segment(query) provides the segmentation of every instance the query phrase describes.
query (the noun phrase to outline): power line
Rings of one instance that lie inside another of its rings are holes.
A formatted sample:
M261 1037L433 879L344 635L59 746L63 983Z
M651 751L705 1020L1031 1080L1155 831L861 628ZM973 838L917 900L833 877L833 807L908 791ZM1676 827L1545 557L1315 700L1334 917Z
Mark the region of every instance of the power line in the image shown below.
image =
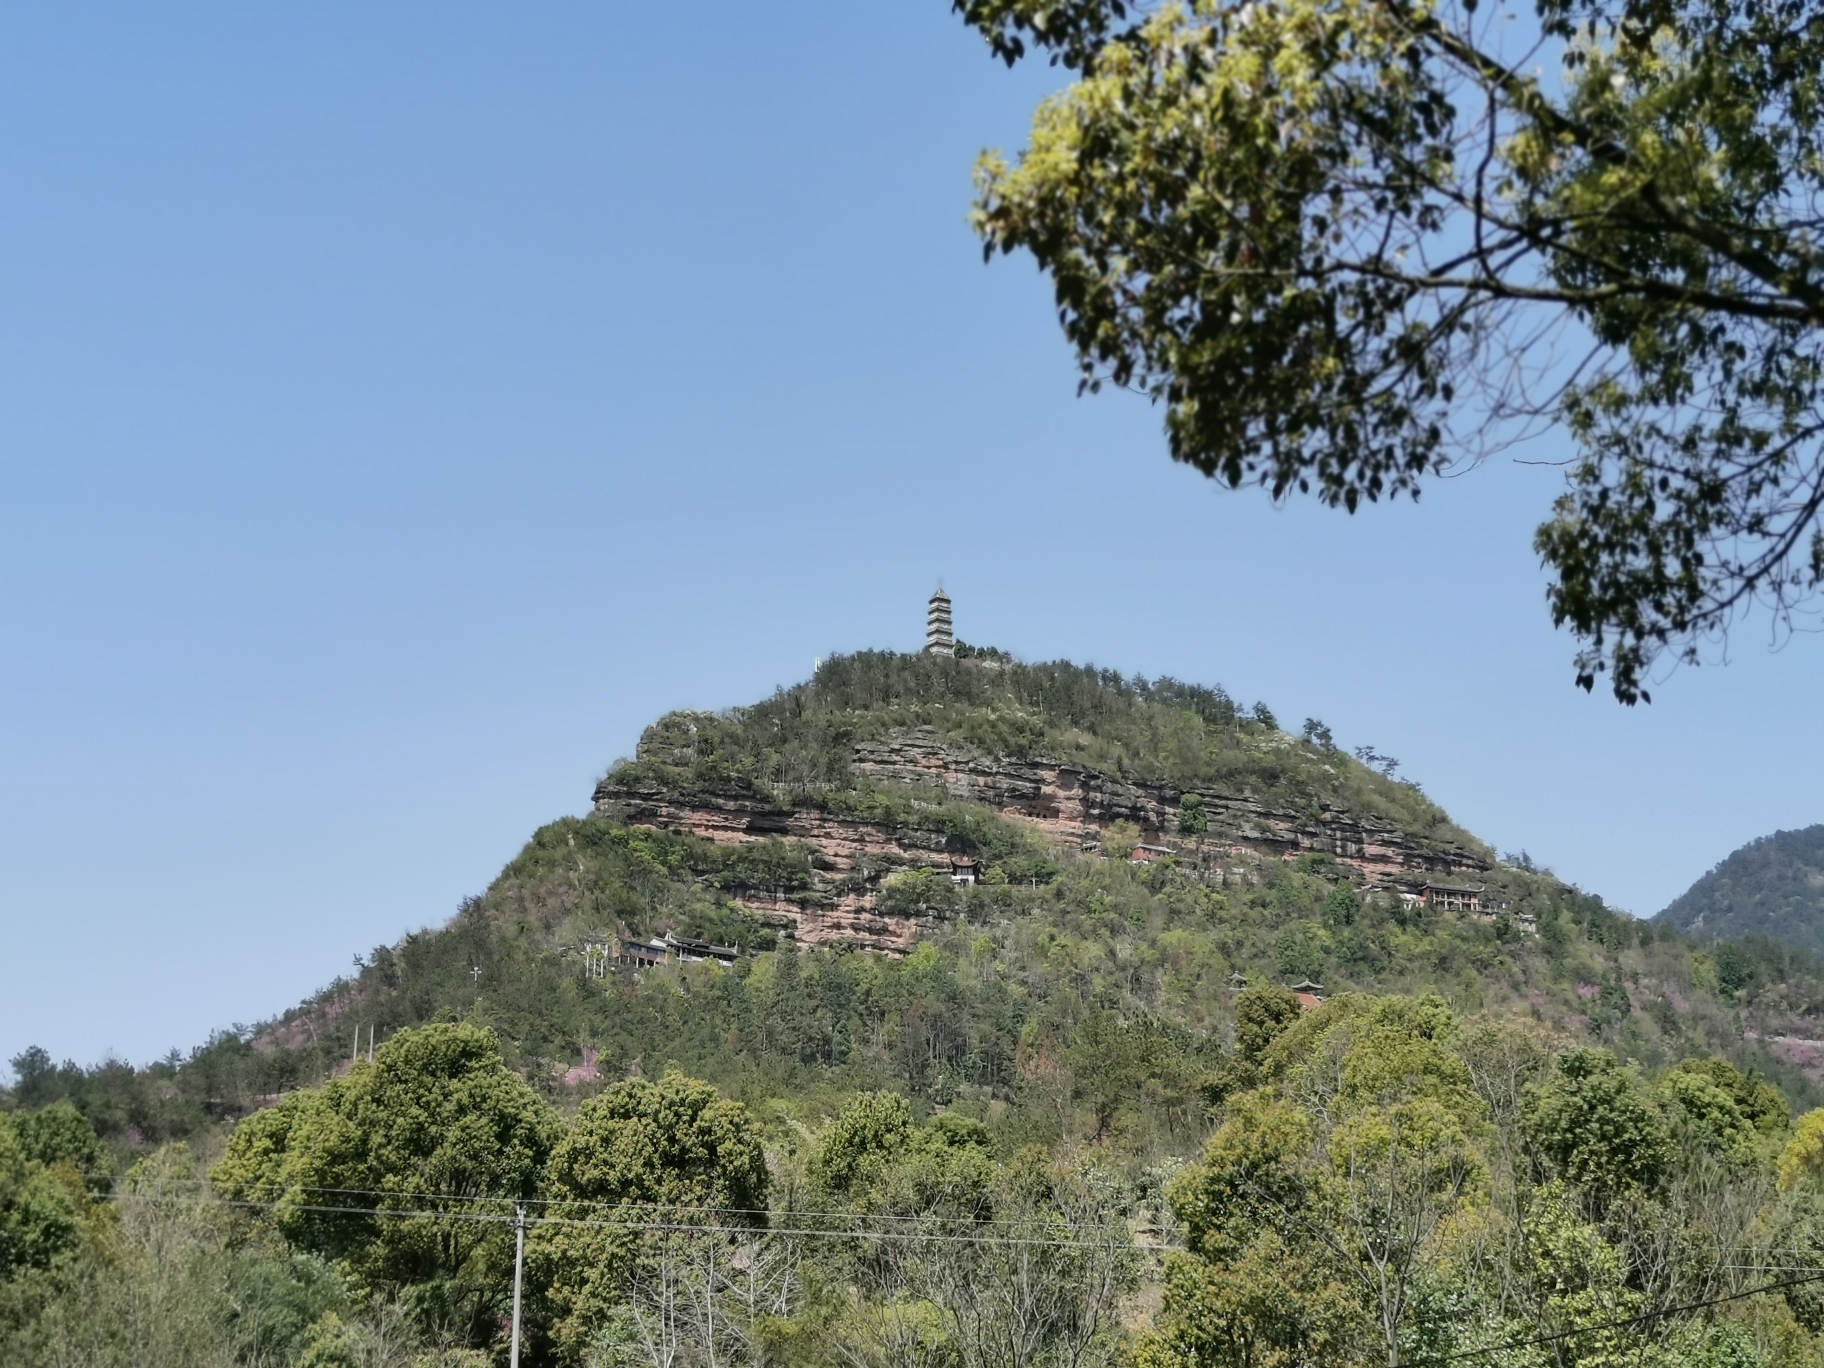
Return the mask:
M1559 1341L1606 1330L1623 1329L1657 1320L1817 1281L1824 1280L1824 1269L1813 1269L1802 1276L1771 1283L1747 1290L1651 1311L1629 1318L1519 1339L1450 1354L1406 1360L1408 1368L1420 1368L1424 1365L1457 1362L1465 1359L1502 1353L1514 1349Z
M744 1216L772 1217L787 1216L797 1220L865 1221L962 1225L972 1229L1021 1225L1020 1221L1004 1218L933 1214L927 1215L739 1207L704 1203L658 1202L557 1197L518 1197L477 1194L433 1193L276 1183L249 1183L244 1190L251 1192L295 1192L429 1202L444 1201L478 1204L494 1204L505 1209L515 1205L645 1211L676 1214L693 1213L732 1218ZM1075 1230L1122 1230L1124 1223L1084 1222L1072 1224ZM182 1185L213 1191L213 1186L202 1179L176 1180ZM380 1208L357 1207L352 1210L379 1212ZM280 1198L275 1203L303 1209Z
M440 1209L407 1209L212 1198L174 1198L151 1193L120 1193L105 1199L114 1202L217 1204L238 1209L269 1211L279 1209L302 1213L412 1219L455 1220L479 1224L546 1225L665 1233L848 1239L873 1239L934 1244L1091 1249L1100 1247L1094 1241L925 1231L891 1231L715 1224L644 1219L623 1220L523 1215L518 1207L512 1214ZM1717 1265L1720 1270L1752 1272L1793 1272L1798 1275L1740 1291L1657 1309L1631 1317L1515 1339L1451 1353L1405 1360L1408 1368L1452 1363L1611 1330L1621 1330L1761 1295L1824 1280L1824 1268L1768 1265ZM1131 1243L1136 1253L1171 1252L1175 1245ZM680 1207L675 1209L769 1214L756 1209ZM627 1207L663 1209L664 1203L627 1203ZM352 1189L310 1189L377 1195L416 1195L371 1193ZM450 1200L504 1201L496 1198L456 1197ZM870 1219L860 1213L840 1213L847 1219ZM1107 1232L1118 1227L1102 1225L1085 1229Z
M1092 1240L922 1231L892 1231L720 1224L642 1219L597 1219L527 1216L524 1224L675 1233L899 1241L903 1242L1088 1249L1105 1247ZM282 1208L293 1213L364 1216L400 1220L423 1219L463 1221L478 1224L514 1224L515 1215L483 1212L267 1202L238 1199L189 1199L162 1197L156 1194L121 1194L107 1199L114 1202L217 1204L236 1209L270 1211ZM1137 1252L1163 1252L1176 1247L1169 1245L1130 1243ZM1109 1231L1116 1227L1101 1226L1093 1229Z

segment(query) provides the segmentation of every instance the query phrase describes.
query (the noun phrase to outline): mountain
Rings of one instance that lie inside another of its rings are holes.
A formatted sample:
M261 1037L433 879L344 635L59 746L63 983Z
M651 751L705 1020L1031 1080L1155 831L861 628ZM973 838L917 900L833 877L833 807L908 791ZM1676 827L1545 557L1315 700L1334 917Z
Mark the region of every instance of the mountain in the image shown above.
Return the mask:
M596 786L588 815L552 821L444 926L407 935L281 1017L140 1070L22 1054L0 1099L0 1362L25 1368L391 1364L409 1368L735 1363L791 1368L986 1367L991 1364L1424 1363L1491 1361L1549 1343L1562 1362L1784 1368L1824 1363L1824 1308L1808 1270L1824 1267L1824 1109L1824 1022L1824 967L1766 936L1714 940L1620 914L1523 857L1501 861L1380 756L1342 754L1315 720L1296 738L1219 690L977 650L957 657L856 653L750 707L662 716Z
M1088 1134L1142 1161L1192 1145L1232 1035L1231 998L1242 980L1322 984L1310 993L1439 991L1461 1012L1519 1013L1658 1069L1690 1054L1720 1054L1779 1082L1795 1102L1817 1098L1824 1069L1824 978L1811 956L1764 941L1711 946L1680 935L1672 921L1639 922L1526 862L1504 863L1413 785L1334 748L1318 723L1294 738L1260 705L1243 710L1221 690L979 650L956 658L871 652L831 658L807 681L748 707L662 716L597 786L589 815L555 820L447 924L372 950L359 970L274 1020L138 1072L116 1062L86 1070L30 1050L16 1060L13 1106L70 1098L115 1142L136 1147L206 1131L335 1072L406 1026L463 1019L495 1029L511 1064L554 1100L581 1097L628 1073L655 1075L674 1064L773 1114L816 1117L857 1089L886 1088L1046 1143Z
M1762 936L1817 953L1824 953L1824 823L1793 831L1777 831L1738 848L1656 916L1658 922L1702 941Z

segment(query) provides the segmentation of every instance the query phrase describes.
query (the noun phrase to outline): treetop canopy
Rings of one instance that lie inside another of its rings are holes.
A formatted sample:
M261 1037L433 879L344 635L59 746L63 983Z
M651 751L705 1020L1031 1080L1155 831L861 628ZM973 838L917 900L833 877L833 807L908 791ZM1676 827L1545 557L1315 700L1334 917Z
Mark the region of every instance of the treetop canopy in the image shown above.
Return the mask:
M1815 523L1824 495L1824 266L1818 258L1824 24L1810 4L1682 0L1539 0L1529 17L1467 1L1303 0L1142 5L1120 0L954 0L953 6L1008 63L1041 52L1077 78L1037 111L1029 144L1016 161L983 155L974 220L988 254L1030 251L1048 275L1087 390L1115 383L1161 403L1172 456L1231 486L1262 485L1276 499L1307 492L1346 508L1419 490L1428 479L1550 427L1572 440L1566 489L1536 533L1553 618L1581 639L1576 680L1587 689L1604 673L1622 702L1646 699L1650 670L1663 655L1688 661L1758 600L1785 620L1824 580L1824 544Z

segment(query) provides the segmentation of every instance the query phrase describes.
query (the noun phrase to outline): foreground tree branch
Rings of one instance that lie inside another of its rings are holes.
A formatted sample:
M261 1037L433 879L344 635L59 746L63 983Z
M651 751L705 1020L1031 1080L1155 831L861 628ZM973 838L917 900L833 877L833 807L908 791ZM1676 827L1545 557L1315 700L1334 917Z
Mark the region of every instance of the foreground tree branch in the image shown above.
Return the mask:
M1037 111L1030 144L1015 162L983 156L974 221L989 254L1030 251L1048 275L1087 390L1114 382L1161 403L1172 456L1231 486L1260 484L1276 499L1307 492L1345 508L1419 490L1428 477L1507 440L1490 416L1552 419L1577 443L1565 492L1536 534L1554 620L1580 638L1576 682L1588 689L1604 674L1620 701L1642 701L1656 660L1690 660L1756 602L1787 624L1824 582L1824 462L1820 354L1824 293L1815 238L1824 215L1824 29L1798 0L1744 7L1725 0L1538 0L1530 15L1478 14L1472 1L1294 0L1142 6L1119 0L953 0L953 6L1008 63L1042 52L1077 78ZM1562 67L1550 89L1496 38L1529 30ZM1592 356L1573 370L1528 351L1557 336L1577 337Z

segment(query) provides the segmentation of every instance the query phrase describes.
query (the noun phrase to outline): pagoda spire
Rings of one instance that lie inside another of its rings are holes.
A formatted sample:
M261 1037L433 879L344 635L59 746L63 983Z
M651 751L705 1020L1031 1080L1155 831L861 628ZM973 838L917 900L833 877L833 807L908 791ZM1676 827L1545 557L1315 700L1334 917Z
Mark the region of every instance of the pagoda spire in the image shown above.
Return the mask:
M954 641L952 629L951 602L941 585L931 597L928 604L926 652L936 655L954 656Z

